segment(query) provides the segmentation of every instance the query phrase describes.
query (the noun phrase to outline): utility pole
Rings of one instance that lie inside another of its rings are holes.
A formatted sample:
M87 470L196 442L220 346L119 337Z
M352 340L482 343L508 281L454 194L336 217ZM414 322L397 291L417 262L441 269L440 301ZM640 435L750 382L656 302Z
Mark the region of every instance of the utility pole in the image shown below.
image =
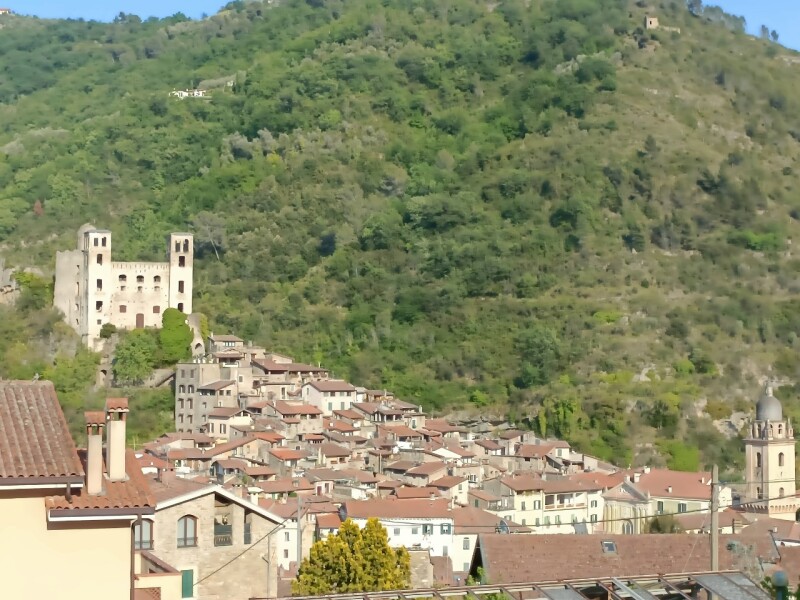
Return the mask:
M297 526L296 530L297 536L297 565L298 571L303 558L302 551L302 527L301 520L302 500L302 496L298 494L297 499L297 512L296 516L297 522Z
M711 489L711 571L716 573L719 569L719 482L718 467L715 463L712 468Z

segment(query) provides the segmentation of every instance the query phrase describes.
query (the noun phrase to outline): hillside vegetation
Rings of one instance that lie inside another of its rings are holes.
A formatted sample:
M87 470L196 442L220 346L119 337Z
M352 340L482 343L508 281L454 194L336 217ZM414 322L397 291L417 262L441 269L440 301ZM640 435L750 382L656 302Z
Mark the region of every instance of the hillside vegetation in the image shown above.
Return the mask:
M169 230L192 230L197 246L195 308L209 315L214 330L226 330L310 362L322 362L356 383L388 388L435 411L470 409L499 413L621 464L645 460L687 469L717 461L733 470L742 459L738 440L725 441L710 421L751 409L760 376L780 378L788 413L800 415L795 387L800 312L798 268L791 241L799 236L800 117L796 55L778 45L744 35L742 20L695 2L628 3L624 0L349 0L287 0L276 6L236 1L208 20L120 18L113 24L0 17L0 235L9 263L52 271L55 249L73 246L75 229L87 220L112 229L117 259L160 258ZM209 98L176 99L168 92L198 85L211 89ZM655 15L668 30L642 30L645 13ZM0 352L20 354L5 341Z

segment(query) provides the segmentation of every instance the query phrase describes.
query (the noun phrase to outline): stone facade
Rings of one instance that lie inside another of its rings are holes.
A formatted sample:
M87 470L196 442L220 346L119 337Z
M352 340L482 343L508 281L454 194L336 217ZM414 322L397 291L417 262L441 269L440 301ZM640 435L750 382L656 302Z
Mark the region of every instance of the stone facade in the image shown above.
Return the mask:
M168 262L112 262L111 232L85 224L78 232L77 249L58 252L56 258L54 304L63 314L66 322L76 330L85 344L92 349L99 349L101 327L108 322L121 329L161 326L162 312L168 308L176 308L187 314L192 313L193 251L193 236L187 233L174 233L169 236Z
M157 508L153 530L153 554L179 571L192 570L196 600L223 598L227 600L246 600L251 597L275 597L277 593L277 575L284 549L284 532L276 529L276 524L241 504L225 502L223 498L213 493L209 493L197 498L161 509ZM192 547L178 547L178 521L186 515L197 518L197 544ZM259 547L243 554L217 573L213 572L236 557L248 546L258 541L272 530L276 531L262 542ZM224 536L215 536L215 522L220 522L223 516L227 517L231 534ZM219 540L226 536L231 545L215 545L215 537ZM245 543L245 522L250 522L249 544Z

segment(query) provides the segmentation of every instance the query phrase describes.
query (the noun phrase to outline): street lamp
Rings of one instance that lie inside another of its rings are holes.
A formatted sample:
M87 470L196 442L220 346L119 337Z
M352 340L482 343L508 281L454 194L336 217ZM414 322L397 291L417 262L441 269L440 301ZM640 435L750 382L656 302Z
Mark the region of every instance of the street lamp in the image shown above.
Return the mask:
M776 600L788 600L788 588L789 582L787 574L782 570L778 570L773 573L771 577L772 583L776 593Z

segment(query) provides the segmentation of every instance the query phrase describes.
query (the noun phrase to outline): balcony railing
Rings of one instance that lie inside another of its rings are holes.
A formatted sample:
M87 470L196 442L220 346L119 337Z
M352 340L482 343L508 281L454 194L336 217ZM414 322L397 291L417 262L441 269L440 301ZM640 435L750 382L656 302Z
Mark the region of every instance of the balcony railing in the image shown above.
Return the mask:
M232 533L232 525L228 525L214 524L214 546L229 546L233 544Z
M571 504L567 503L547 504L544 505L545 510L553 510L576 509L585 508L587 503L577 503Z

